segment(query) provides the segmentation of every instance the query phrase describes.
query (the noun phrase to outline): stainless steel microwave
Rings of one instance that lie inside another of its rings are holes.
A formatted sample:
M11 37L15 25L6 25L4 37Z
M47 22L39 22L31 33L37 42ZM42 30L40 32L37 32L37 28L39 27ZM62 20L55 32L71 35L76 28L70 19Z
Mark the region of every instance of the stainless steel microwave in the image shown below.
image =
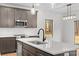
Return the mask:
M16 20L16 27L27 27L27 20Z

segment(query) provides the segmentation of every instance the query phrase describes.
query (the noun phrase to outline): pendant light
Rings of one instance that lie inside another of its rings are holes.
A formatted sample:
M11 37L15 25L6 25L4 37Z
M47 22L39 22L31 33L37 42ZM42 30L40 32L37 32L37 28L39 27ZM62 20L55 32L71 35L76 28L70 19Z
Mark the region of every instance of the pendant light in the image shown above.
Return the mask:
M64 20L69 20L77 18L76 17L75 15L72 15L71 10L71 5L73 4L67 4L67 16L64 17Z
M34 15L36 11L35 10L34 5L33 3L31 10L31 14Z

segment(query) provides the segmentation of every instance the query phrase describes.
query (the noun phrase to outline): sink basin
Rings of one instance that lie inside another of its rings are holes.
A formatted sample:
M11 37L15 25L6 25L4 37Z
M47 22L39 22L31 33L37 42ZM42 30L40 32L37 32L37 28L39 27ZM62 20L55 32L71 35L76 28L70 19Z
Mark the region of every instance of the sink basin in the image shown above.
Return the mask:
M38 45L43 44L47 44L47 42L35 41L28 41L31 43Z

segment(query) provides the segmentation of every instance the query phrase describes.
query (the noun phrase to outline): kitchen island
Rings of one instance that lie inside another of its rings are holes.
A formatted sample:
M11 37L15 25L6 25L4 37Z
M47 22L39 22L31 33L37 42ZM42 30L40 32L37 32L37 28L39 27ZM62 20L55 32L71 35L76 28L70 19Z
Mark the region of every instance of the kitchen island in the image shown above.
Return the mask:
M44 42L47 44L34 44L29 41L40 41L40 38L20 38L22 39L17 39L17 55L20 56L63 56L65 55L69 56L67 55L72 56L76 56L76 49L79 47L75 45L71 45L67 43L59 42L53 42L55 41L48 42Z

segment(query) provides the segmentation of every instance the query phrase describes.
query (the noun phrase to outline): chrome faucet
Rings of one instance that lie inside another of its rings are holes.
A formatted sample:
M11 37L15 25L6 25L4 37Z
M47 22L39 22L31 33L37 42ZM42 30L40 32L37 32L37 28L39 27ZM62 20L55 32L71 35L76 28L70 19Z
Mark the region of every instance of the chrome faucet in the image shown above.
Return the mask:
M43 43L46 39L44 36L44 29L40 28L42 29L39 29L38 34L38 36L41 30L43 31Z

